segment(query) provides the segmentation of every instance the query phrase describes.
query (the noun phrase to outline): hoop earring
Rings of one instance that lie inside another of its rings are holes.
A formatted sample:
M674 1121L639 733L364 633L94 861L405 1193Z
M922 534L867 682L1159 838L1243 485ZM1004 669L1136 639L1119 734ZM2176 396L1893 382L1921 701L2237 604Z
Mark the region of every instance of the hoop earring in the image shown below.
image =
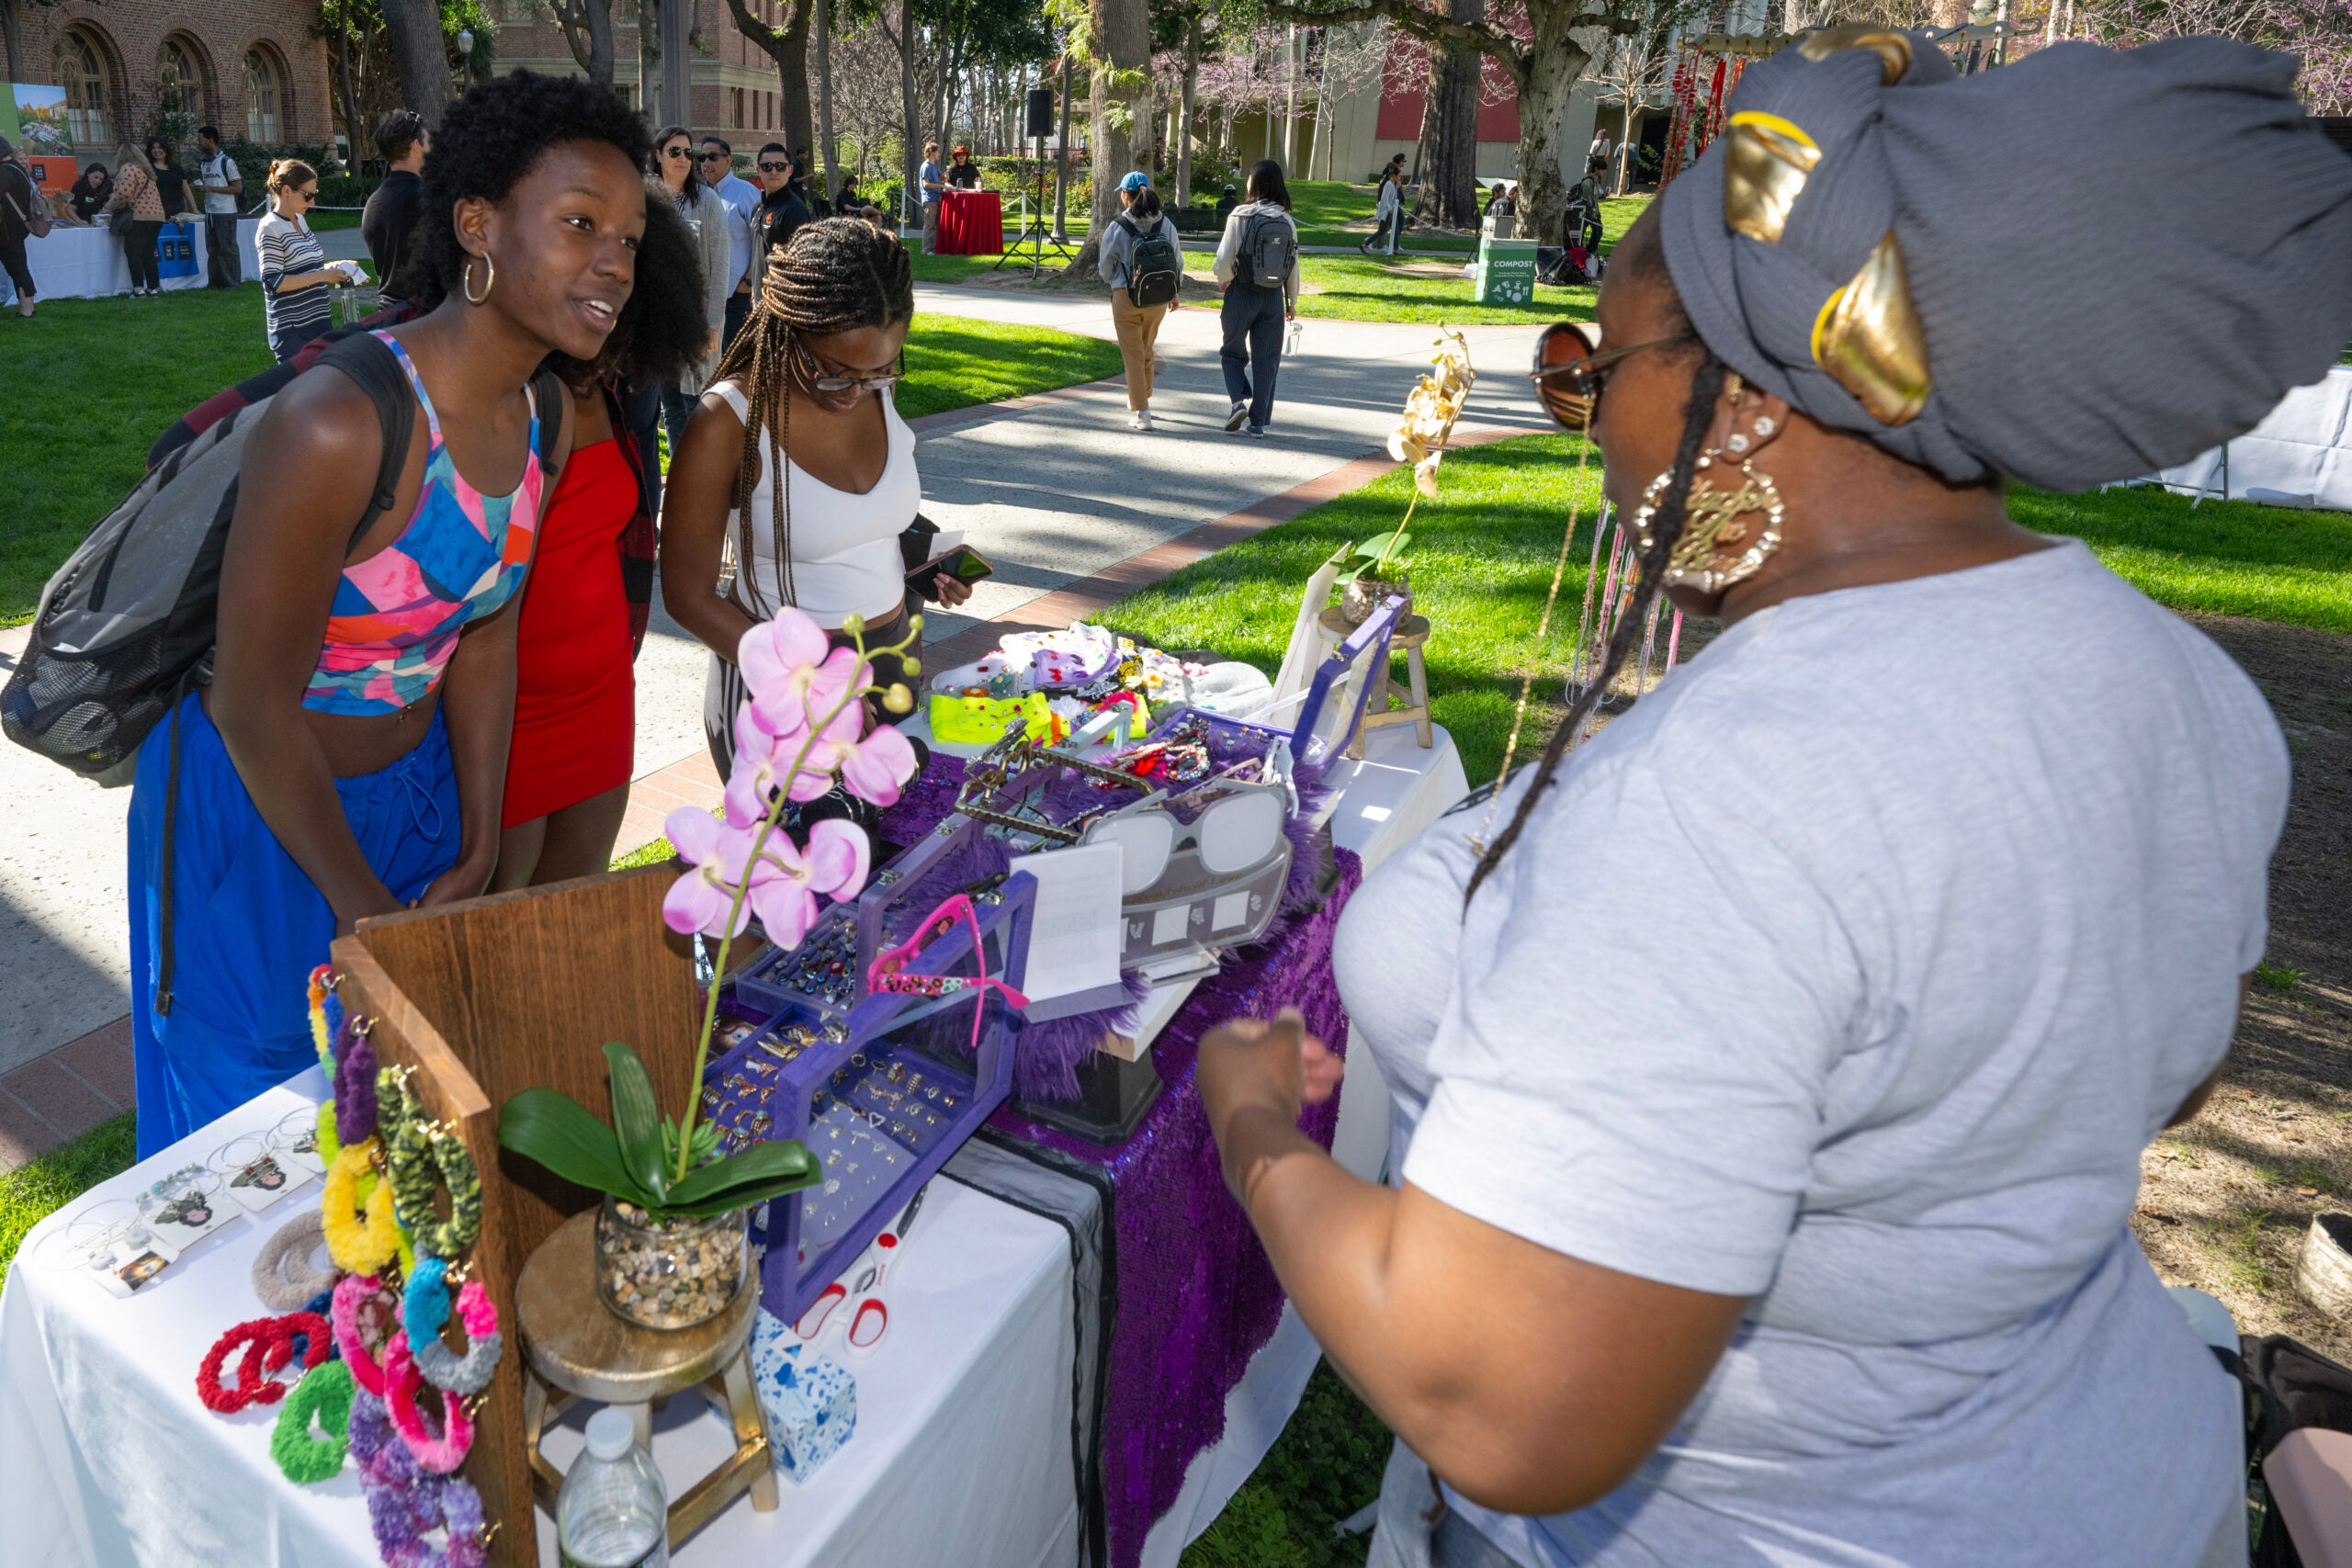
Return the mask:
M1754 576L1782 543L1783 502L1770 476L1755 469L1750 459L1738 464L1740 484L1728 491L1705 481L1705 473L1714 465L1714 452L1700 456L1687 504L1684 528L1670 554L1661 578L1662 587L1689 589L1712 597ZM1673 476L1670 468L1650 481L1633 523L1645 552L1654 539L1650 524ZM1752 517L1763 513L1760 528Z
M475 295L471 288L470 256L462 268L461 288L468 303L478 307L486 303L494 286L494 260L486 250L481 254L486 267L484 287L480 296Z

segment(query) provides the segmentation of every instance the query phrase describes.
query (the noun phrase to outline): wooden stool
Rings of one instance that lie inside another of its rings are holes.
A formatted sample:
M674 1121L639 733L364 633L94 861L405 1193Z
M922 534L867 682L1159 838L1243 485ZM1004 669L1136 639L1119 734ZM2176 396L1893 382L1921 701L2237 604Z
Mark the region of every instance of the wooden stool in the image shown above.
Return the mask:
M1387 654L1404 653L1407 660L1408 704L1391 711L1388 705L1392 688L1388 658L1380 659L1369 672L1370 686L1360 721L1344 749L1350 760L1363 760L1367 730L1408 721L1415 725L1418 742L1421 750L1434 747L1423 649L1431 626L1426 617L1415 615L1400 619L1389 639ZM1328 649L1340 644L1358 628L1347 621L1340 607L1335 605L1323 611L1317 622Z
M594 1287L594 1212L566 1220L528 1258L516 1282L515 1307L523 1350L525 1447L536 1493L552 1510L564 1476L541 1453L543 1427L582 1398L628 1411L639 1442L650 1450L650 1412L671 1395L699 1386L733 1424L739 1445L734 1454L680 1495L668 1508L668 1540L678 1544L746 1490L759 1512L779 1506L766 1423L751 1369L749 1340L760 1303L756 1273L749 1273L733 1303L713 1319L687 1329L656 1330L629 1324L605 1307Z

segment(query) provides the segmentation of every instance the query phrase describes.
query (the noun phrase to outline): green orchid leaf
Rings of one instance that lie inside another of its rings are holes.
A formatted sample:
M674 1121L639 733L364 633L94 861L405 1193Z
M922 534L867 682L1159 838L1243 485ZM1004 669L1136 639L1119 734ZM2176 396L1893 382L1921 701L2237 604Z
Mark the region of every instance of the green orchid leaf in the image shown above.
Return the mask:
M668 1186L662 1160L663 1142L654 1089L639 1054L628 1043L615 1042L605 1044L614 1115L613 1130L624 1167L641 1189L659 1196Z
M803 1144L791 1140L761 1143L740 1153L702 1166L669 1190L664 1206L676 1213L716 1212L757 1201L814 1184L822 1175L819 1163ZM716 1201L717 1208L702 1208Z
M552 1089L533 1087L512 1097L502 1108L497 1134L501 1145L532 1160L564 1179L646 1207L653 1201L651 1195L635 1179L623 1161L613 1130L575 1100Z

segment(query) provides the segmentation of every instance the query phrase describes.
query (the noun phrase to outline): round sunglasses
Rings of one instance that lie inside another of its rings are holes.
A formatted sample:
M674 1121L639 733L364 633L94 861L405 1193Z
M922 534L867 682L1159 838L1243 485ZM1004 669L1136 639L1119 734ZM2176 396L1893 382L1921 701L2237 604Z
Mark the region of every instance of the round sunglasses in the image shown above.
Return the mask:
M1598 327L1587 322L1558 322L1545 328L1536 342L1530 378L1541 403L1561 429L1580 434L1588 430L1609 376L1625 359L1637 352L1678 341L1672 338L1662 338L1605 351L1600 350Z

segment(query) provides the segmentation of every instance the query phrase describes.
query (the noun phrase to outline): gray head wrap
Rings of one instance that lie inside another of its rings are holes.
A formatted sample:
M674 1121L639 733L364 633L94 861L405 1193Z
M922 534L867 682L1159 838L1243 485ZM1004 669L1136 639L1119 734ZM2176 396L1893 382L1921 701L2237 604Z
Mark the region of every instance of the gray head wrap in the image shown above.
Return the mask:
M1748 70L1728 106L1730 130L1661 197L1661 238L1672 279L1697 332L1724 363L1810 415L1961 483L2000 473L2054 490L2079 490L2181 462L2256 425L2290 389L2322 378L2352 331L2352 161L2307 121L2293 90L2294 59L2218 39L2177 39L2123 52L2072 42L2039 51L2015 65L1961 79L1921 34L1881 35L1859 47L1791 47ZM1837 310L1831 296L1868 271L1892 232L1925 355L1925 394L1888 418L1890 393L1869 408L1822 339ZM1726 214L1726 164L1735 174L1736 231Z

